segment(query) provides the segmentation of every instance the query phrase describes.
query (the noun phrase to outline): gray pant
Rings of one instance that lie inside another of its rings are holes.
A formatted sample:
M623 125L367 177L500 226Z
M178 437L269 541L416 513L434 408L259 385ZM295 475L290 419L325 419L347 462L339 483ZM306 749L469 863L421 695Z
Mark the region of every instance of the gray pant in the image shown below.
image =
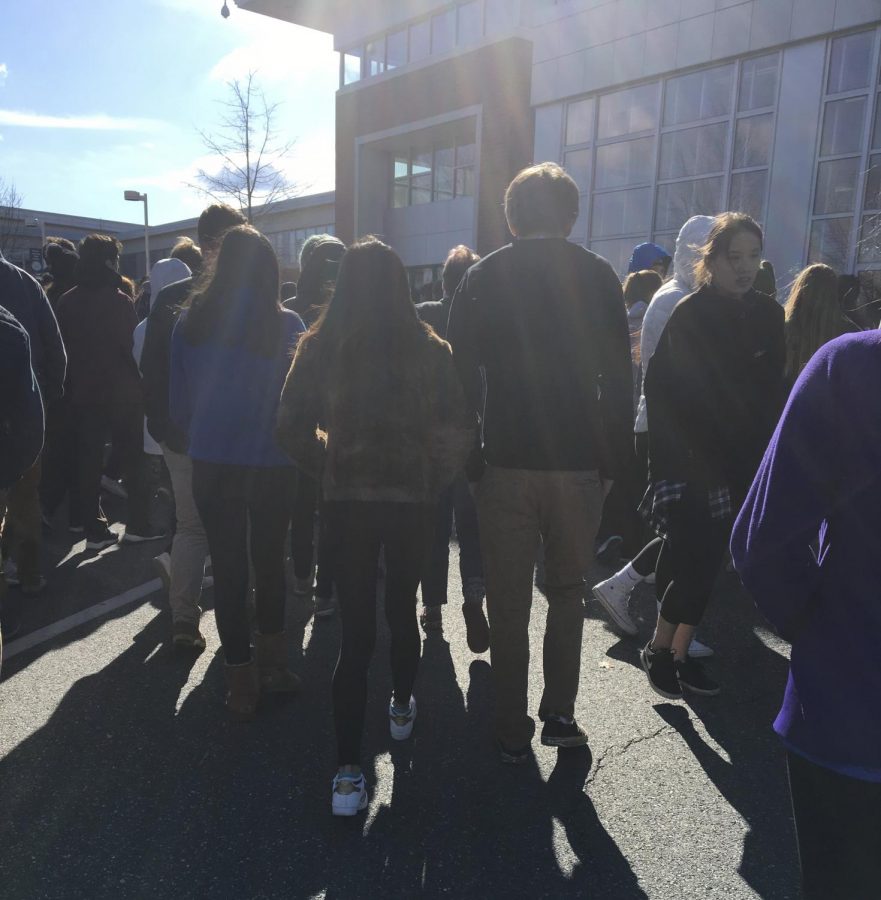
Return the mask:
M528 713L529 625L533 591L533 566L540 540L545 554L547 611L543 650L544 692L538 709L541 720L550 715L573 717L579 683L585 588L583 576L589 565L603 505L603 490L597 472L519 470L488 467L477 487L477 503L490 629L491 665L496 698L495 733L505 746L517 750L530 742L536 725Z
M176 509L176 531L171 548L171 577L169 593L169 601L174 621L198 624L201 612L198 602L200 598L205 564L208 553L208 541L193 496L192 482L193 462L187 455L176 452L163 443L162 450L171 479Z

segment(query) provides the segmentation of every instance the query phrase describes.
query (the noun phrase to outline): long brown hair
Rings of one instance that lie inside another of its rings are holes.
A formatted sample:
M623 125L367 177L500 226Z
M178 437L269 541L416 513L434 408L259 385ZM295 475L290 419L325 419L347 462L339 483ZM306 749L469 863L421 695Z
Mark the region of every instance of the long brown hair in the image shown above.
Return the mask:
M832 268L823 264L812 264L800 272L793 283L785 306L786 376L792 380L796 378L813 355L822 345L846 332L848 328L838 301L838 277Z
M411 299L406 271L400 258L392 248L373 236L366 236L353 244L343 255L333 295L320 317L300 341L302 349L316 340L326 362L341 361L344 365L355 364L367 353L375 364L384 360L391 365L410 356L406 351L424 339L427 327L419 319Z
M623 285L623 292L625 303L628 310L635 303L641 300L647 303L651 300L655 292L663 285L663 280L660 274L654 270L648 269L628 274Z
M192 344L199 344L214 339L228 345L244 345L249 351L262 356L273 356L282 344L283 334L280 325L281 308L279 298L280 283L278 262L272 246L265 237L248 224L229 229L224 236L214 263L203 275L203 280L189 300L189 309L183 326L185 339Z
M748 214L733 212L726 212L717 216L704 245L699 248L699 258L694 268L695 283L698 287L709 283L712 277L711 266L713 259L727 252L734 237L741 232L751 233L758 238L761 247L763 243L763 235L761 227Z

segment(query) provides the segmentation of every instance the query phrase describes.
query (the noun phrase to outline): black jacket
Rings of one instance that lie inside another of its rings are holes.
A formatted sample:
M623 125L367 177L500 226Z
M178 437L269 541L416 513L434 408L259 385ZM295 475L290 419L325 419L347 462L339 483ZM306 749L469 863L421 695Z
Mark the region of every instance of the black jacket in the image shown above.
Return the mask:
M785 357L783 308L767 296L751 289L742 299L728 298L707 285L680 301L666 325L646 371L645 390L648 418L650 470L652 480L684 481L707 487L727 485L740 496L749 487L786 400L783 376Z
M603 477L615 478L625 464L632 440L632 381L628 330L621 286L609 262L562 237L515 241L484 258L468 270L452 299L447 336L472 409L480 411L482 388L480 369L485 370L486 384L482 453L483 461L493 466L539 470L599 470ZM469 478L478 477L478 459L469 462Z
M164 287L154 300L148 317L140 366L143 380L145 412L149 434L158 442L167 444L169 448L179 453L187 453L188 442L186 434L172 423L169 412L169 381L172 333L181 309L193 288L193 278L188 278Z

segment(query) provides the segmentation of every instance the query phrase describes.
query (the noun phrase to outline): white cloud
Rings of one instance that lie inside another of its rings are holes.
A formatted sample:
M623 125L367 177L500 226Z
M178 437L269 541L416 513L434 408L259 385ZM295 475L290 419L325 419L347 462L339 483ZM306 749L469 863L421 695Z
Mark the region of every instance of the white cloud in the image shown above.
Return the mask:
M103 114L60 116L21 111L0 109L0 125L4 125L14 127L108 131L157 131L165 126L161 121L143 118L116 117Z
M0 87L4 86L8 75L8 66L4 63L0 63Z

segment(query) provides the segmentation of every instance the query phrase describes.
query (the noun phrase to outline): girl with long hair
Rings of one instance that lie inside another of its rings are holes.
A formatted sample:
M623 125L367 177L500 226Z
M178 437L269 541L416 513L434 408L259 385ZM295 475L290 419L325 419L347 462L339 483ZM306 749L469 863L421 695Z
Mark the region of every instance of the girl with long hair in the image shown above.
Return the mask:
M654 635L642 652L642 661L652 688L664 697L679 699L684 689L703 695L719 694L719 687L704 671L700 663L688 655L688 647L704 613L730 537L733 518L747 492L782 407L784 354L783 309L774 301L752 288L761 263L762 229L747 215L727 212L717 217L694 270L698 289L678 303L668 322L645 372L645 394L648 415L650 487L642 503L649 522L663 540L656 572L656 592L661 603Z
M813 264L801 271L793 283L785 307L785 329L786 351L785 378L790 388L814 353L822 346L831 340L849 331L858 330L845 317L838 299L838 277L832 268L823 264Z
M416 592L422 573L433 504L462 466L475 436L448 344L421 322L411 301L406 272L395 251L371 236L354 244L343 256L334 294L325 311L302 340L283 390L278 421L279 440L299 467L321 479L325 508L339 549L335 572L342 623L341 650L332 682L339 769L333 781L332 814L353 815L367 806L368 796L360 762L369 663L375 646L377 562L381 548L385 556L385 611L391 632L392 696L388 712L392 739L403 740L411 735L417 706L412 694L421 652L416 615Z
M227 708L234 719L253 719L261 692L296 692L300 679L288 669L284 624L285 595L284 549L293 479L293 465L277 444L274 433L279 394L297 341L304 328L300 317L279 305L279 265L269 240L247 224L226 232L214 263L178 320L172 339L170 406L171 420L188 435L188 453L193 461L193 496L206 533L213 566L216 622L226 662ZM249 546L256 579L256 667L251 652L247 598L249 582Z

